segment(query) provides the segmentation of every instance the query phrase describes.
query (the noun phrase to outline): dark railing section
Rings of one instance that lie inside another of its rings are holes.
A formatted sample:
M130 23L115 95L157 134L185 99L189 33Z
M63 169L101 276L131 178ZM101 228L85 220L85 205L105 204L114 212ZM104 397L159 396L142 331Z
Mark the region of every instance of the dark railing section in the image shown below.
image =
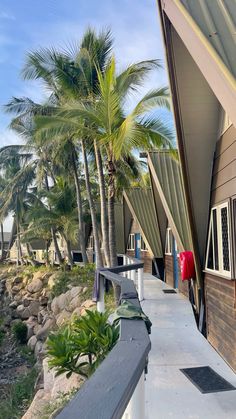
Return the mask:
M63 410L57 415L57 419L118 419L122 417L138 383L146 368L147 364L148 354L151 348L151 345L146 326L143 320L135 320L121 319L120 324L120 337L118 342L89 380L85 382L79 391ZM119 285L121 289L121 301L128 298L135 306L140 306L138 296L134 282L118 274L120 273L143 268L143 263L133 259L134 264L130 265L119 266L112 269L100 272L103 277Z

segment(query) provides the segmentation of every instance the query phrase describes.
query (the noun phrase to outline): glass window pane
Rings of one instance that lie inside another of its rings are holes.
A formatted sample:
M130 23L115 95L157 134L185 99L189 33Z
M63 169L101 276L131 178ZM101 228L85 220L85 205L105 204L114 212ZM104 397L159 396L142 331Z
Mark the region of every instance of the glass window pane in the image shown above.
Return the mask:
M219 264L218 247L218 234L217 236L218 231L217 220L217 216L216 209L214 209L213 212L213 228L214 246L214 252L215 266L215 270L219 270Z
M229 246L228 227L228 218L227 207L225 207L221 209L221 225L222 229L221 234L222 232L222 239L223 257L223 269L226 271L230 271L229 251Z
M213 246L212 233L212 229L211 227L209 234L210 234L210 238L209 245L208 253L207 268L210 269L214 269L213 256Z

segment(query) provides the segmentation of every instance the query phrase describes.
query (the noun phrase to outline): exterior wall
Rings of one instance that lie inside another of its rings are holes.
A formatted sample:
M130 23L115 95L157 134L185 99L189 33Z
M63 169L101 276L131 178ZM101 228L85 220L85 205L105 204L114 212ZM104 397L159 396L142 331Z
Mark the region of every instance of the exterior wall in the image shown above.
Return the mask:
M173 288L174 288L174 260L172 255L165 255L165 280L167 284ZM188 281L182 281L181 277L180 268L180 261L178 264L178 288L179 292L186 296L188 299L189 295L189 290Z
M167 284L173 288L174 288L174 265L173 256L171 255L165 255L165 281Z
M145 251L140 250L140 259L143 263L144 261L144 272L153 274L152 273L152 265L153 257L149 250ZM130 234L140 233L141 234L140 228L138 223L136 220L132 220L130 232ZM127 250L126 254L132 257L135 257L135 251L133 250Z
M210 273L205 273L204 277L206 306L207 328L207 338L212 345L222 356L231 367L236 371L236 281L223 278ZM230 198L236 194L236 129L231 125L225 132L217 143L214 163L212 183L211 206L215 205Z
M207 338L212 345L221 355L232 368L236 371L236 308L235 304L236 286L236 282L224 279L207 273L205 276L205 286L206 308Z
M231 197L236 194L236 130L232 124L225 132L217 143L216 148L212 182L212 186L211 205L216 204Z

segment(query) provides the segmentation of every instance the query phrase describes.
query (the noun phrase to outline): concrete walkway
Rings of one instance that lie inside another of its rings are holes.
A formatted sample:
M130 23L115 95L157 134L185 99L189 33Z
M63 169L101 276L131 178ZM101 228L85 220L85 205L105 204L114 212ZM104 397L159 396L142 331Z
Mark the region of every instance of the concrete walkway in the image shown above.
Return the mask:
M186 298L180 294L164 294L161 289L169 287L161 281L145 273L145 299L142 304L144 312L149 316L153 324L151 337L152 345L149 361L145 392L146 396L146 419L165 419L169 418L180 419L236 419L236 391L232 391L208 394L203 394L185 377L180 368L199 366L210 366L218 373L236 387L236 375L227 365L202 335L197 330L190 304Z

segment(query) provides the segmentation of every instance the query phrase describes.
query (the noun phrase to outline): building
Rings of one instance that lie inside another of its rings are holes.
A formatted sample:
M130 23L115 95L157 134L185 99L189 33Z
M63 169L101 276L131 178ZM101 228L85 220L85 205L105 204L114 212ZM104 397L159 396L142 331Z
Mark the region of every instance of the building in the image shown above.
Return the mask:
M191 250L191 237L186 203L183 189L183 185L179 161L177 153L173 154L167 151L161 151L159 152L149 152L147 158L153 193L156 213L159 220L159 224L162 228L161 232L164 257L165 273L165 281L172 287L177 289L186 296L189 296L189 283L181 280L180 269L179 252L187 250Z
M144 272L148 272L163 279L164 275L163 262L163 248L161 240L160 230L157 215L154 204L153 195L151 189L134 188L125 191L123 195L124 215L124 225L125 245L126 255L141 259L144 263Z
M236 28L236 10L235 1L165 0L159 0L158 3L165 46L181 166L182 178L191 235L191 245L194 255L198 281L204 288L204 296L201 301L205 304L207 337L209 341L235 371L236 369L236 252L235 229L236 197L236 72L235 36Z

